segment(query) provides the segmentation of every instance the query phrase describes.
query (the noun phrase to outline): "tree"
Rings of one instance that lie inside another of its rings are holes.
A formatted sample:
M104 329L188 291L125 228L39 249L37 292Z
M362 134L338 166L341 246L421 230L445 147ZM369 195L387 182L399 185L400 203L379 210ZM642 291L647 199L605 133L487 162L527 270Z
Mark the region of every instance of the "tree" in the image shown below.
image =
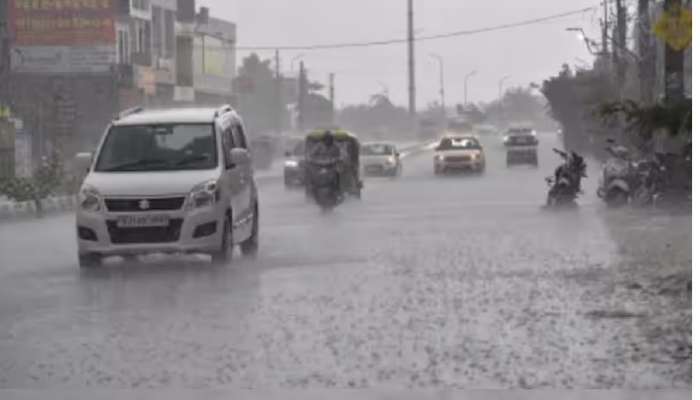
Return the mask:
M262 60L254 53L244 59L242 65L239 69L236 84L240 99L239 109L245 115L247 127L255 134L268 132L276 129L275 113L281 113L279 119L284 125L280 128L285 129L289 127L288 123L289 119L286 109L279 106L294 101L285 94L282 99L277 99L276 82L276 77L271 65L271 60Z
M584 70L572 71L569 66L565 64L557 76L544 81L541 90L548 102L549 114L563 127L564 139L564 144L566 148L582 151L596 150L600 148L595 142L604 142L602 134L610 132L609 127L603 126L596 114L596 109L601 103L615 99L616 91L614 79L606 69L598 67L590 70ZM591 134L597 132L601 134Z
M399 134L403 134L410 131L411 127L411 120L408 111L404 108L395 106L389 97L384 93L380 93L371 96L366 104L353 105L342 108L338 114L338 120L341 125L359 133L369 134L374 136L394 133Z

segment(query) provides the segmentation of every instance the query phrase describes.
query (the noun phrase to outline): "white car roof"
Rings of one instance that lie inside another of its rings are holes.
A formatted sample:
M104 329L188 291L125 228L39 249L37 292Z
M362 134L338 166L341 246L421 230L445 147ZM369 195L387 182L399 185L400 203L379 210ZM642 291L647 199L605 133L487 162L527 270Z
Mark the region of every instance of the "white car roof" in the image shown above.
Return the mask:
M220 108L214 107L201 107L199 108L175 108L165 109L145 110L132 113L122 118L117 119L112 123L115 125L132 125L155 124L163 123L167 124L176 123L213 123ZM228 111L234 113L236 111ZM234 115L238 118L237 114Z
M445 135L440 139L442 140L446 139L459 140L471 139L474 140L479 141L479 137L477 135L471 134L458 134L454 133L456 134L449 134Z

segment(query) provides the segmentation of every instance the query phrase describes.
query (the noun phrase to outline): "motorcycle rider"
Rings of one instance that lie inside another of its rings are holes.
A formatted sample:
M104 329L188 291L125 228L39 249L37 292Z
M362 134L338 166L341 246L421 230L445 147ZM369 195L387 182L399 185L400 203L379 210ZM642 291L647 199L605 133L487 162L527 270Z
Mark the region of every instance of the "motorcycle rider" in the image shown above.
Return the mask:
M568 173L570 178L574 179L573 186L576 190L576 194L581 192L581 178L585 176L585 166L583 157L572 151L571 155L561 152L560 154L566 158L566 162L555 169L555 181L559 181L565 173Z
M326 131L323 135L321 140L314 148L311 153L313 160L324 163L331 163L338 162L341 157L341 153L339 147L336 145L334 136L330 131Z
M339 187L338 188L342 187L342 166L341 162L342 158L342 154L340 149L336 142L334 137L331 131L326 131L323 135L320 142L316 144L310 153L312 162L312 164L316 164L333 165L333 167L336 172L336 183Z

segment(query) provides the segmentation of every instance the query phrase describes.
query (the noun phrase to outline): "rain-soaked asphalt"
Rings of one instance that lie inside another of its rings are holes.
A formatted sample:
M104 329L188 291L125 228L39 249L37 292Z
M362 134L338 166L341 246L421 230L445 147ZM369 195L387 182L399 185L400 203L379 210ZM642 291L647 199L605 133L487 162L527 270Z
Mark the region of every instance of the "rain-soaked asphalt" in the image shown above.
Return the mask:
M262 243L259 257L253 261L237 257L229 267L212 267L205 260L168 258L131 266L111 264L96 272L81 273L76 264L72 216L0 225L0 388L353 388L496 388L655 389L690 388L690 295L685 286L690 276L690 219L687 215L605 210L593 195L599 170L592 165L585 186L587 191L577 211L549 212L541 210L546 188L544 180L559 160L550 150L556 137L544 136L540 150L540 168L522 167L507 169L497 138L487 146L487 172L482 176L433 177L430 151L405 159L404 176L397 180L368 178L364 198L324 215L299 192L283 190L280 180L261 183Z

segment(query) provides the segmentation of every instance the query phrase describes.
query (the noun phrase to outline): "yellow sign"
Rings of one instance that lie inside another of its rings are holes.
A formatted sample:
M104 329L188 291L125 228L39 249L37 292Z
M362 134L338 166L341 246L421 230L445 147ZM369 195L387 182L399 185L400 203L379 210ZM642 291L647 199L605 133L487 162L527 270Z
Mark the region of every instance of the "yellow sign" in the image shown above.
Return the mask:
M681 51L687 48L692 43L692 15L691 11L678 5L672 9L663 13L657 22L654 27L654 33L676 51Z

